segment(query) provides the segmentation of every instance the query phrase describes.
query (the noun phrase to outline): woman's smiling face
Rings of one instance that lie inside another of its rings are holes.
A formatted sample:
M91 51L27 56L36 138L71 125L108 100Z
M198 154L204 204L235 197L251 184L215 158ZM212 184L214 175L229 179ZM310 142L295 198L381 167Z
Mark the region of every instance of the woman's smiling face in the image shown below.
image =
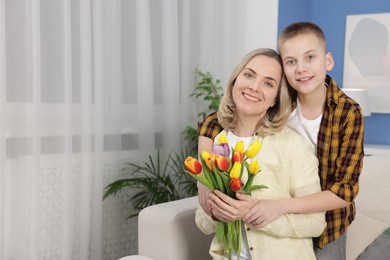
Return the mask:
M258 118L263 118L265 115L267 110L275 104L282 75L282 69L278 61L273 58L268 57L264 55L257 55L251 59L237 77L232 90L232 95L236 106L237 112L239 116L261 116Z

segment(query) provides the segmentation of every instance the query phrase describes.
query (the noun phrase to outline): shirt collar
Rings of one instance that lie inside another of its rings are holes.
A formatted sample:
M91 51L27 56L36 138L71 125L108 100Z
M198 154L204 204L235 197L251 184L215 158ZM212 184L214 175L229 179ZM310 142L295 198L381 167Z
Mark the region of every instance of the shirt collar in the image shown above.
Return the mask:
M327 87L327 105L329 106L336 107L338 103L339 97L340 99L341 94L339 91L339 89L336 81L328 75L327 75L325 80L325 84Z

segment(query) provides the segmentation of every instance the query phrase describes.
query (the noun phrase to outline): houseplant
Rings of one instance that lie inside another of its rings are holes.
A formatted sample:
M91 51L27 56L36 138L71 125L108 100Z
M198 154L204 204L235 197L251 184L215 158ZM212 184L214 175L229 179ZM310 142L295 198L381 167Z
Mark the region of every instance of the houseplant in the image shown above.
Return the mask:
M219 104L222 98L223 94L223 89L221 85L221 81L218 79L214 79L214 76L209 72L204 72L196 68L195 73L197 82L190 96L196 100L200 100L205 102L207 109L201 111L197 114L197 118L200 122L204 120L206 116L210 113L218 110ZM190 125L184 129L183 134L185 140L189 142L189 147L192 154L197 154L198 135L196 126Z
M187 150L183 150L179 153L171 152L163 162L161 158L159 150L155 158L149 155L149 160L143 164L127 163L125 168L123 169L124 173L127 177L113 182L106 186L103 197L105 199L110 196L113 196L124 189L134 188L138 191L129 199L133 204L134 211L127 218L138 216L139 211L148 206L169 201L172 201L196 195L196 183L184 173L184 167L182 162L188 154Z

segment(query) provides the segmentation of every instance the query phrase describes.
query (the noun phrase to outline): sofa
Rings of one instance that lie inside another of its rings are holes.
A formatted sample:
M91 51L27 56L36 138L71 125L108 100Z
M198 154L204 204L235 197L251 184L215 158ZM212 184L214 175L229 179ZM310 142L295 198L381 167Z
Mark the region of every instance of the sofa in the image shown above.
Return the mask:
M360 179L360 191L356 198L357 212L356 218L348 229L347 242L347 260L362 259L390 259L390 236L384 235L384 231L389 231L390 221L390 207L388 206L390 198L390 148L372 147L374 148L365 148L366 154ZM197 196L176 201L151 206L144 209L140 212L138 222L138 258L146 257L156 260L197 260L210 259L208 251L213 236L207 236L200 232L193 221L197 204Z

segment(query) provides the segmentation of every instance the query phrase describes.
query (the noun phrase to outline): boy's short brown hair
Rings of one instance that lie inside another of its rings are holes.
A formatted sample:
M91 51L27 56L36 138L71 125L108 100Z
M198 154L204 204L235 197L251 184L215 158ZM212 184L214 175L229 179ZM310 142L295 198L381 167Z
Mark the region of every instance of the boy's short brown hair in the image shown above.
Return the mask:
M322 29L317 25L313 23L309 22L297 22L291 24L284 29L281 34L278 41L278 49L280 53L281 46L284 42L299 35L313 33L323 44L324 50L326 53L326 42L324 34Z

